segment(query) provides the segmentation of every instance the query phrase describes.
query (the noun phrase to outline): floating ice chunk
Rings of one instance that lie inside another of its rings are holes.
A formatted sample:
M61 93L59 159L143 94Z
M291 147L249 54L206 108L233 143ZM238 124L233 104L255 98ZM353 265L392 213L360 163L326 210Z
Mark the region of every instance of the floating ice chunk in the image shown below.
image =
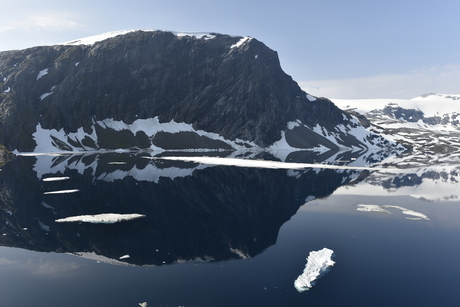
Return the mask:
M147 302L142 302L144 303L139 303L139 306L143 307L147 307Z
M418 220L422 219L429 220L430 220L426 215L419 212L414 211L403 207L391 205L385 205L384 207L388 208L392 208L396 209L401 210L403 214L409 215L413 217L407 217L407 219Z
M10 92L11 88L9 87L7 87L9 88L2 93L6 93Z
M306 266L302 274L295 280L294 285L296 289L300 292L306 291L310 289L314 284L316 279L319 278L327 272L329 268L336 263L331 259L333 255L333 251L327 248L323 248L322 250L310 252L308 257Z
M119 258L121 260L130 258L130 255L124 255Z
M358 206L357 211L373 212L386 213L390 214L390 212L384 209L381 206L377 205L373 205L359 204L358 203L357 208Z
M45 192L42 194L61 194L70 193L74 193L79 191L79 189L74 189L70 190L63 190L55 191Z
M359 211L372 212L391 213L390 211L383 209L385 208L389 208L396 209L402 211L403 214L409 215L412 217L407 217L407 219L416 220L420 220L422 219L429 220L429 219L425 214L408 209L403 207L392 205L385 205L381 206L377 205L369 205L359 204L357 209Z
M36 80L38 80L47 74L48 74L48 72L49 68L48 68L41 70L38 74Z
M56 222L81 222L94 223L111 224L119 222L127 221L145 217L145 215L139 214L124 214L106 213L108 214L89 215L85 215L69 217L56 220Z
M50 177L42 179L42 181L48 182L51 181L61 181L71 179L68 177Z

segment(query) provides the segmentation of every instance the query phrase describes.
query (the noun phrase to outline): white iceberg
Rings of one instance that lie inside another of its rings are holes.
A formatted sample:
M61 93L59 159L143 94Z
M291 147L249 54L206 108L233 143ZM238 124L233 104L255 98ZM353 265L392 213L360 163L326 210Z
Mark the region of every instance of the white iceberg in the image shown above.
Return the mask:
M145 215L139 214L125 214L105 213L107 214L89 215L85 215L69 217L55 220L55 222L61 223L64 222L79 222L94 223L111 224L119 222L127 221L145 217Z
M307 263L304 270L302 274L298 276L294 283L295 288L300 292L306 291L310 289L314 284L316 279L322 276L328 271L329 267L333 266L336 263L331 259L334 253L332 249L324 248L322 250L309 252L310 253L307 259Z
M380 206L379 205L365 204L358 204L357 207L357 211L372 212L386 213L390 214L390 212L389 211L384 209Z

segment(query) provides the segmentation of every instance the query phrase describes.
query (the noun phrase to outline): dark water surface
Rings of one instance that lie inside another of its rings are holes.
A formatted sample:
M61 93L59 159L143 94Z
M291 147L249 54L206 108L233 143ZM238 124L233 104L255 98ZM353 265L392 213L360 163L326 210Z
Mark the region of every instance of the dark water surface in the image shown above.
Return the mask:
M144 159L123 154L49 157L18 157L3 166L0 175L0 228L0 306L137 306L145 301L150 306L458 306L460 299L458 288L460 277L460 203L453 194L460 186L453 179L448 182L452 192L448 201L441 195L432 201L410 196L424 187L418 179L413 187L404 175L393 174L379 181L384 185L391 185L391 192L373 183L383 193L362 193L369 172L352 170L304 170L258 169L229 166L208 166L191 163ZM294 280L303 272L309 252L325 248L334 250L336 264L308 291L300 293L294 288ZM146 218L115 224L55 223L56 219L70 216L101 213L143 213ZM356 211L357 204L396 205L425 214L430 220L410 220L399 210L390 210L392 214ZM79 192L58 194L43 194L50 191L75 189ZM46 182L43 178L68 176L68 180ZM397 193L406 188L411 188L411 194ZM437 178L433 172L423 178Z

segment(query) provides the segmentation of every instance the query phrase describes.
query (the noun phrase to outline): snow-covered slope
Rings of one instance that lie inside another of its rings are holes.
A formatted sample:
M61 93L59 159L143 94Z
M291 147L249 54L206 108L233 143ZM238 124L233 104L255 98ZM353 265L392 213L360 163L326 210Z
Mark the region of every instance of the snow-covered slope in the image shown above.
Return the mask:
M112 31L100 34L79 39L59 44L57 45L92 45L98 42L111 38L121 35L123 35L134 32L138 31L149 32L155 32L160 30L147 30L133 29L131 30ZM215 34L204 32L187 32L167 31L179 37L184 36L194 37L198 39L204 38L205 39L210 39L215 38Z
M460 95L446 94L427 94L409 100L399 99L373 99L345 100L337 99L332 101L341 109L362 114L372 123L370 130L381 134L386 138L400 143L412 148L412 152L401 159L397 162L418 163L449 162L460 161Z

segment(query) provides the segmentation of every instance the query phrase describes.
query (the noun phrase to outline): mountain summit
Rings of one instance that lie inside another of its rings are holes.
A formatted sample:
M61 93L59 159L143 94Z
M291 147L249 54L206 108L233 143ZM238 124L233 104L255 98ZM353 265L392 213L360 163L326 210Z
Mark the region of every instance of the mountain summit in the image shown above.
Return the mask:
M355 117L339 109L328 99L314 97L302 91L296 82L281 69L277 53L254 38L232 36L213 33L188 33L137 30L110 33L57 45L37 47L22 50L0 52L0 143L10 150L25 152L38 152L127 149L176 150L242 149L343 150L394 149L396 145L366 130Z

